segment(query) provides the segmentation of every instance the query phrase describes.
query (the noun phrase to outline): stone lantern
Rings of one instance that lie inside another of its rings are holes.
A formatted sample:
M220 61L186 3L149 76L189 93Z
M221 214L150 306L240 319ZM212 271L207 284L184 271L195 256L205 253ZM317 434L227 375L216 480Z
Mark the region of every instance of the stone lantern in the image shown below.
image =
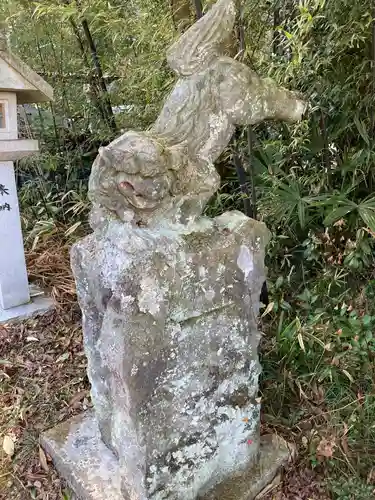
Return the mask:
M46 102L53 99L53 88L9 50L4 32L0 23L0 322L32 315L50 307L51 303L46 297L39 296L31 299L26 267L14 170L14 162L38 152L38 141L18 138L17 111L18 104Z

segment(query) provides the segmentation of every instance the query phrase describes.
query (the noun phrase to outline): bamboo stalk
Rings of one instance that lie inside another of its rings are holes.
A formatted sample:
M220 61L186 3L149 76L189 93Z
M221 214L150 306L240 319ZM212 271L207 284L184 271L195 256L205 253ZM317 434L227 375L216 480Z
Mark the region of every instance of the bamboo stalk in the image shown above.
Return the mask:
M199 20L203 15L203 10L202 1L200 0L194 0L194 4L197 17Z
M53 105L50 101L49 103L49 107L51 112L54 131L55 137L55 143L57 151L61 152L61 146L60 137L57 125L55 110ZM36 41L37 49L39 57L43 70L44 71L46 67L41 48L38 34L36 32Z
M280 38L280 34L277 28L280 26L281 22L281 13L280 9L279 0L276 0L273 13L273 25L274 23L273 30L273 53L277 55L281 55Z
M117 132L117 128L114 115L112 108L110 99L107 87L105 82L103 73L100 61L98 55L97 48L92 36L88 23L86 19L82 19L81 23L87 42L89 46L93 63L97 73L98 81L102 95L103 101L103 107L105 108L111 130L115 133Z
M247 183L245 167L238 162L239 158L238 151L234 155L234 163L237 164L236 168L241 187L241 191L245 194L244 207L245 214L250 217L256 219L257 215L257 205L255 185L255 174L252 161L253 151L252 132L252 128L250 125L246 127L246 132L248 155L248 163L249 167L248 169L250 177L251 189L251 196ZM246 53L246 42L243 21L243 12L240 0L238 3L238 33L240 53L240 60L244 60Z

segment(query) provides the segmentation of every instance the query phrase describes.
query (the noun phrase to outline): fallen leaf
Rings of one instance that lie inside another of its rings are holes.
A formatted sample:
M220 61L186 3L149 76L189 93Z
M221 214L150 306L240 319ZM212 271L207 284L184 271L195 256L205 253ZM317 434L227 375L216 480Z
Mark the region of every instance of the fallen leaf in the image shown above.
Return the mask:
M346 225L346 223L344 219L341 219L339 220L332 225L335 227L341 227Z
M30 472L29 471L26 475L27 479L32 482L42 480L46 477L45 476L44 474L38 474Z
M67 352L63 354L57 358L56 362L58 363L59 362L63 362L70 358L70 354L71 353Z
M9 336L8 330L4 327L5 326L0 325L0 340L5 341Z
M273 310L275 304L273 303L275 302L272 302L268 304L266 309L263 313L261 317L263 318L264 317L268 314Z
M347 370L343 369L342 371L353 384L354 380L352 376Z
M3 359L0 359L0 365L11 366L12 366L12 363L7 360Z
M41 447L39 447L39 460L41 465L43 469L47 472L49 471L49 468L47 463L47 459L46 455Z
M299 381L297 380L296 379L296 384L299 389L301 398L302 396L307 400L308 398L306 394L303 390Z
M334 453L334 449L336 446L335 442L332 440L328 440L324 438L322 438L318 446L316 451L318 459L319 458L332 458L332 457Z
M77 393L73 396L69 402L69 406L72 407L73 407L79 402L85 398L88 392L89 391L84 390Z
M14 441L12 437L8 435L5 435L3 441L3 449L6 454L10 457L12 457L14 454L15 448Z

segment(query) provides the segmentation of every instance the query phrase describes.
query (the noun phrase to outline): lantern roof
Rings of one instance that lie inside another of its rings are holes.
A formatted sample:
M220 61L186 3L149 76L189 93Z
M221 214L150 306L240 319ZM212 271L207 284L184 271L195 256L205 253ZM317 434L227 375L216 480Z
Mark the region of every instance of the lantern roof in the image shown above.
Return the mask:
M17 103L19 104L44 102L53 100L53 90L51 86L9 49L3 38L0 37L0 92L13 92L17 94Z

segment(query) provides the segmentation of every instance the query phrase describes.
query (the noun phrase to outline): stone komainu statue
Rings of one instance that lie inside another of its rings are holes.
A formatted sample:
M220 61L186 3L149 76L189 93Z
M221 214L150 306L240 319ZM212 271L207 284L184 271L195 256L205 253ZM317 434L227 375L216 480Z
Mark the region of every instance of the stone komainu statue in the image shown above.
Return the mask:
M92 219L94 227L111 214L123 220L148 225L166 217L185 224L200 215L207 201L219 187L219 177L213 164L230 141L236 125L255 124L267 119L285 120L291 122L299 120L306 105L296 93L280 88L271 79L262 79L247 66L223 54L223 47L233 32L236 13L234 1L229 0L219 0L209 12L189 29L167 52L168 63L178 76L178 81L167 99L155 124L146 132L127 132L100 151L93 168L90 183L90 198L95 206ZM106 210L97 210L98 206Z
M83 334L95 414L75 424L62 451L60 439L56 447L70 459L64 463L80 492L88 492L86 498L93 498L91 481L96 481L97 498L136 500L184 500L255 497L207 493L219 486L226 493L229 480L247 469L249 479L241 483L257 494L289 453L278 446L261 447L258 384L260 369L257 352L260 336L257 327L260 289L265 280L264 255L269 233L263 224L234 211L212 219L201 215L205 204L220 185L214 163L230 140L236 125L254 124L266 119L295 121L301 118L305 105L299 96L260 77L246 66L224 54L223 46L233 30L236 12L233 0L219 0L212 9L186 32L168 51L168 62L179 77L155 124L146 132L129 131L101 150L93 166L88 192L93 204L91 221L94 232L74 245L72 251L72 267L76 279L79 302L83 312ZM261 455L263 461L258 476L253 469Z

